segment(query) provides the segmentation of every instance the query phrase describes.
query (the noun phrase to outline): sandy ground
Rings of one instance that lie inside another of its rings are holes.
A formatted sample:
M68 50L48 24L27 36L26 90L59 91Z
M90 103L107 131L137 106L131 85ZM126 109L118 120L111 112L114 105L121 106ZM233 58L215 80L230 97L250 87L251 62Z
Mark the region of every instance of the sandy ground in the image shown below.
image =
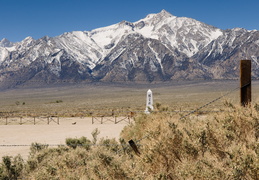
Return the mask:
M26 160L28 156L31 143L35 142L40 143L54 145L65 144L65 138L79 138L84 136L92 140L92 134L93 130L97 128L100 132L98 138L104 137L105 138L114 138L118 139L121 131L128 122L122 121L116 124L113 122L107 121L102 124L97 121L92 125L92 118L59 118L59 126L57 123L51 122L47 125L47 121L43 121L39 124L33 125L33 123L18 125L16 124L0 125L0 158L7 155L10 156L14 156L20 154ZM73 125L74 121L77 124Z

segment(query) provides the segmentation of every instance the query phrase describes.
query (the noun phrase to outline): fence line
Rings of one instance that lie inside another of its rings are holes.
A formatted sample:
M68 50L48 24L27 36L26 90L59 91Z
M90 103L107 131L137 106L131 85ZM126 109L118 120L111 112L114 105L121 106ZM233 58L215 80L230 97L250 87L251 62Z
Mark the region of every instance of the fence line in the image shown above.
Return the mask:
M52 116L40 117L42 116L36 117L37 116L29 117L24 117L26 118L20 117L14 117L16 116L11 117L5 116L7 117L0 117L0 124L1 126L1 121L3 125L13 124L17 124L21 125L26 124L31 124L35 125L40 123L41 122L47 123L48 125L52 122L56 123L58 126L60 123L60 117L58 116ZM124 121L130 124L134 118L134 116L133 115L130 115L126 116L92 116L92 124L98 122L102 124L106 122L112 122L115 124L117 124Z
M15 123L20 125L25 124L33 124L35 125L39 123L40 122L45 122L49 125L52 121L53 122L59 125L59 121L60 117L56 116L52 116L40 117L42 116L25 117L19 116L21 117L16 116L18 117L12 116L14 117L5 116L7 117L2 117L2 121L0 117L0 122L4 122L5 125L11 124Z
M49 115L51 116L45 115L47 116L0 116L0 125L8 125L17 124L21 125L26 124L33 124L35 125L43 123L49 124L52 122L59 125L61 116L55 116ZM128 111L127 115L123 115L119 116L120 112L117 113L117 115L100 115L84 116L80 116L80 118L82 118L87 117L92 118L92 124L94 124L98 122L102 124L106 122L113 122L116 124L122 122L126 122L130 124L134 119L134 117L138 114L144 113L144 111ZM184 113L193 113L195 112L199 114L215 113L220 112L224 112L224 110L212 110L200 111L196 109L197 110L155 110L151 112L156 113L177 113L175 114ZM112 114L116 114L114 110ZM102 112L106 112L108 111L104 111ZM89 114L87 113L86 113L84 114ZM71 117L69 118L74 118L72 117Z
M129 115L125 117L121 116L123 117L117 116L92 116L92 123L93 125L96 121L101 123L102 124L109 121L110 122L114 122L115 124L119 123L123 121L128 122L129 124L131 123L131 119L135 118L134 117Z
M201 109L219 100L235 91L239 89L240 87L233 89L232 90L217 98L212 100L213 101L211 101L207 103L202 106L201 106L185 115L180 118L180 120L187 117L192 114L199 111Z
M6 145L0 144L0 147L28 147L32 146L32 144L28 145L30 144L10 144ZM69 146L65 144L37 144L36 146L52 147L58 147L63 146L61 147ZM94 146L98 147L99 145L99 147L104 146L112 146L110 147L116 146L120 146L121 144L86 144L89 146ZM76 146L80 146L84 147L86 145L78 144L72 144ZM124 145L125 145L127 144L122 144Z

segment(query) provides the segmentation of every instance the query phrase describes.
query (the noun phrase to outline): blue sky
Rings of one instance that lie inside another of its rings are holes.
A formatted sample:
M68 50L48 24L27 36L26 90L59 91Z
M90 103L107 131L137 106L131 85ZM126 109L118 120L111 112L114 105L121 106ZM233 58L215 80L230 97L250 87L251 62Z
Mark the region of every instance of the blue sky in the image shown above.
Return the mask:
M114 24L124 20L134 22L142 18L151 13L157 13L164 9L174 15L181 17L189 17L223 29L239 27L251 30L255 29L259 30L259 0L247 0L243 1L239 0L0 0L0 40L6 38L13 42L20 41L29 36L37 39L47 35L51 37L57 36L66 32L78 30L82 31L89 30Z

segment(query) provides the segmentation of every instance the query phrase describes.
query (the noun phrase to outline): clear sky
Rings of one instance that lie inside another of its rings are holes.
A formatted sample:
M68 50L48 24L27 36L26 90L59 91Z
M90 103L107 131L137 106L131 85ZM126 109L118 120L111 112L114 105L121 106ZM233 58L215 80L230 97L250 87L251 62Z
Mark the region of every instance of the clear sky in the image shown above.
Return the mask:
M145 17L151 13L157 13L164 9L174 15L181 17L189 17L223 29L239 27L251 30L255 29L259 30L259 0L173 0L0 0L0 40L6 38L13 42L20 41L31 35L35 40L46 35L52 37L60 35L64 33L78 30L85 31L114 24L124 20L134 22Z

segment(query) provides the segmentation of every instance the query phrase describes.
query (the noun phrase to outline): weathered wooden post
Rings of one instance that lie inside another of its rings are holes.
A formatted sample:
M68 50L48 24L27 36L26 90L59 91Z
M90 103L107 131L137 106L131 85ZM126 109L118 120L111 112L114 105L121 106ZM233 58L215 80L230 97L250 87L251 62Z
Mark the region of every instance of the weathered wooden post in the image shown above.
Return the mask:
M245 107L251 103L251 60L241 60L240 63L240 99L241 105Z
M131 140L128 142L134 151L138 156L141 154L138 149L134 141L132 140Z

